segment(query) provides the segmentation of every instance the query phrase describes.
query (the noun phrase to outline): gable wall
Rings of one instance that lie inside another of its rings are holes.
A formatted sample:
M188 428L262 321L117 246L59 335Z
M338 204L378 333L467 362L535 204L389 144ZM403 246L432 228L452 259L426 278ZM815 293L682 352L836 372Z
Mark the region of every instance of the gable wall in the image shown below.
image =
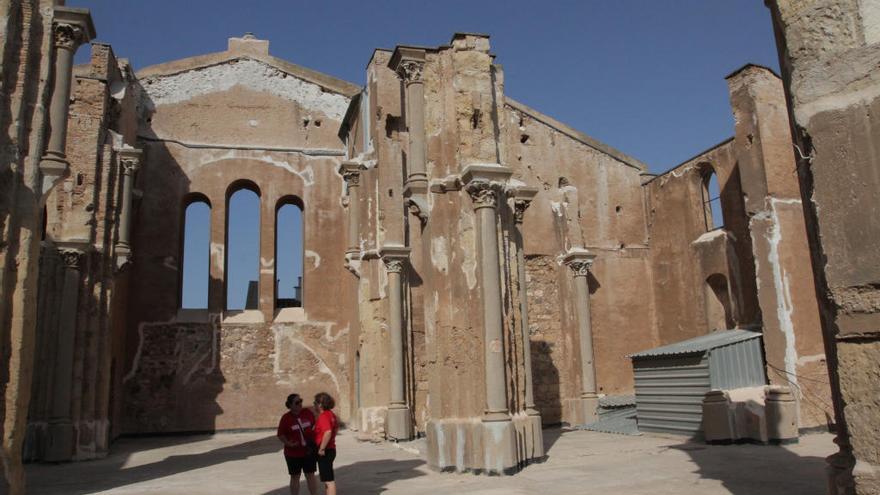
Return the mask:
M148 68L141 80L139 138L145 154L137 186L146 191L136 212L134 236L135 253L126 346L124 432L196 431L275 426L287 394L297 392L308 398L321 390L336 396L341 419L348 420L349 392L347 334L354 319L338 303L353 294L352 277L342 264L346 245L343 206L344 183L337 169L346 152L337 132L350 97L297 76L264 60L232 54L226 62L188 68L180 61L168 75ZM259 310L225 311L224 269L237 260L225 259L226 204L231 185L244 179L257 187L260 195L260 233ZM278 200L293 195L304 203L304 308L281 314L274 307L275 217ZM195 195L207 197L211 206L209 307L206 311L180 310L183 231L187 200Z

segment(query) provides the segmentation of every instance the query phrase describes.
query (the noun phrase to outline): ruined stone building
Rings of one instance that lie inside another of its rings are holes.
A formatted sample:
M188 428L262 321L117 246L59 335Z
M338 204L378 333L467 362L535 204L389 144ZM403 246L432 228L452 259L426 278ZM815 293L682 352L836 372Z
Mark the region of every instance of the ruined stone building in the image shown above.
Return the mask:
M878 8L864 9L859 1L770 2L778 33L784 80L765 67L746 65L727 76L735 134L661 175L652 175L645 164L504 95L504 74L484 34L456 33L447 45L374 50L361 87L271 56L268 42L250 35L229 39L227 50L135 70L107 44L97 43L88 11L41 0L0 0L4 15L0 168L0 424L5 487L18 494L23 488L22 461L78 461L103 456L119 435L274 427L285 394L326 391L337 397L339 417L363 438L398 440L427 436L429 464L439 470L509 473L544 457L541 426L592 422L601 399L633 394L632 353L718 331L745 329L761 332L767 382L792 389L801 429L837 423L842 452L832 460L840 493L852 493L854 464L859 493L877 493L877 407L878 220L876 126ZM230 204L239 190L258 196L259 261L244 310L228 304ZM188 308L182 303L185 232L192 205L208 210L204 304ZM303 260L301 291L293 301L279 297L276 260L285 252ZM294 207L302 217L302 248L279 244L279 212ZM805 26L828 9L841 19L832 38ZM838 80L821 77L826 56L849 67ZM73 67L73 52L91 50L89 63ZM710 182L717 181L720 197L710 195Z

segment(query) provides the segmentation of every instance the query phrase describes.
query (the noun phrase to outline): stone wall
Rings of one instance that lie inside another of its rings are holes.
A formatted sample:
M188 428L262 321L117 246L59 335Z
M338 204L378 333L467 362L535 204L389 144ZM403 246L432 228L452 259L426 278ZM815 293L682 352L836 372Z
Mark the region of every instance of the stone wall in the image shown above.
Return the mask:
M854 0L838 1L819 0L797 1L779 0L768 2L773 16L794 137L797 145L799 181L806 214L806 224L835 408L841 452L831 457L829 493L880 494L880 435L878 431L878 371L880 325L880 252L875 248L880 235L880 163L876 144L880 138L880 127L875 123L880 106L878 17L880 13L874 2Z
M52 63L52 1L31 0L27 1L3 0L0 4L0 22L4 23L0 35L0 55L3 68L0 86L0 222L0 350L0 491L13 494L24 494L24 474L21 464L21 453L25 432L31 383L36 322L38 266L41 232L41 216L43 186L39 163L46 141L45 131L52 88L50 76Z
M353 319L344 302L356 298L354 280L344 265L344 183L337 169L345 149L336 133L354 86L279 60L268 54L268 42L245 37L230 40L229 51L149 67L139 72L141 121L138 136L144 144L145 161L139 187L146 191L138 212L134 242L136 249L127 322L124 373L123 431L132 432L206 431L275 426L287 394L295 392L307 397L324 390L337 398L337 413L344 422L350 421L352 388L350 373L356 358L349 348ZM225 308L225 270L234 260L226 257L227 201L238 186L256 191L260 200L259 294L258 309L231 312ZM211 208L208 307L201 310L180 309L184 209L193 198L206 199ZM303 308L275 308L276 209L288 200L303 206Z

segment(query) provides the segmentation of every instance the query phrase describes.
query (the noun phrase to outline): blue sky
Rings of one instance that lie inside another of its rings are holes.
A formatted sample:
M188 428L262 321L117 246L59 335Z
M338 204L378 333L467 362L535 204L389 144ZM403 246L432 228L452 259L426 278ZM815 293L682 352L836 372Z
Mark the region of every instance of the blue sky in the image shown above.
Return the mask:
M491 35L492 50L505 71L505 94L647 163L653 173L661 172L733 135L733 123L724 76L750 61L779 71L769 11L760 0L709 0L507 1L444 0L424 1L304 1L300 0L202 1L70 0L70 6L91 8L100 41L111 43L117 56L129 58L135 69L175 59L224 50L227 38L249 32L270 41L273 55L360 85L364 80L364 68L374 47L392 48L397 44L436 45L447 43L454 31L481 32ZM86 50L79 50L77 61L87 60Z

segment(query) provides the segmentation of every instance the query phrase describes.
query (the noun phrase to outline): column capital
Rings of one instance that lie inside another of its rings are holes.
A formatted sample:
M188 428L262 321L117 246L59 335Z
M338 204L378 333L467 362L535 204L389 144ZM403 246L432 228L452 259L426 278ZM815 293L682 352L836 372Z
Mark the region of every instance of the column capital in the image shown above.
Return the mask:
M461 182L464 186L464 190L471 196L475 209L489 207L494 209L497 205L499 197L512 174L512 170L499 164L470 164L462 171Z
M485 208L495 208L497 204L500 187L498 185L486 180L476 180L469 183L465 186L465 190L470 196L474 205L474 209Z
M139 169L142 157L142 150L126 146L126 147L115 149L121 169L124 175L131 175Z
M413 83L422 82L422 76L425 65L425 49L403 46L397 46L394 51L389 62L388 67L395 71L400 78L408 85Z
M64 264L65 268L77 270L81 269L82 260L85 253L83 249L68 247L58 249L58 252Z
M53 37L54 47L74 51L82 44L86 43L95 38L96 34L94 26L88 9L64 7L54 7L53 32Z
M580 276L587 277L591 267L596 256L585 249L571 249L563 258L563 263L573 271L575 277Z
M379 255L385 265L388 272L397 273L401 273L409 259L410 248L400 245L385 245L379 251Z
M350 187L355 186L359 186L359 180L361 171L365 170L365 166L359 162L353 161L344 161L339 165L338 171L343 178Z
M509 193L514 199L514 220L516 224L522 224L525 211L530 206L531 202L538 192L538 189L534 187L527 187L523 186L511 190Z

